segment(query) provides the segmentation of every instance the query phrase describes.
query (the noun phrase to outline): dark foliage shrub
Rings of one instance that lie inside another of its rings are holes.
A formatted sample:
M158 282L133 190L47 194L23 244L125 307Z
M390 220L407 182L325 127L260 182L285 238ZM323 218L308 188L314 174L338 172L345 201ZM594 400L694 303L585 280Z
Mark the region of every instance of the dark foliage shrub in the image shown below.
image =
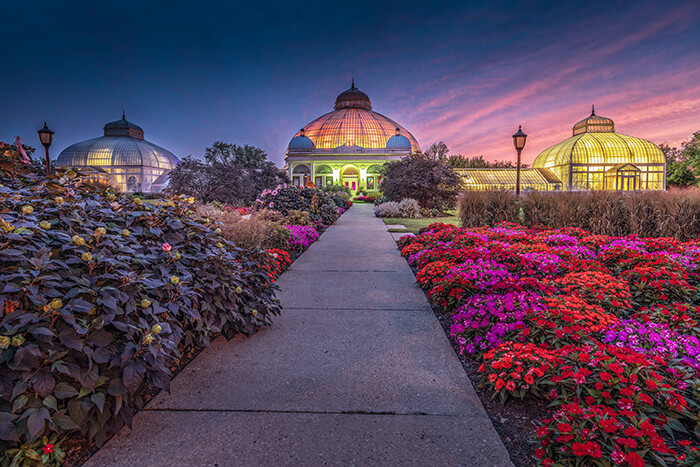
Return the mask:
M271 162L262 163L259 167L250 167L234 164L226 164L213 160L207 163L189 157L182 160L169 176L169 185L167 192L172 195L180 195L193 196L205 204L215 201L239 206L251 203L262 190L288 181L286 175Z
M331 197L322 191L314 188L286 185L281 185L272 190L264 190L253 205L253 209L257 211L265 209L273 209L280 212L287 217L292 210L308 212L312 221L320 221L327 225L332 224L338 217L338 207Z
M463 182L461 177L442 161L418 156L410 156L397 161L388 162L384 166L385 178L381 187L386 200L399 202L405 198L412 198L417 200L421 207L427 208L450 209L454 207L458 195L463 187Z
M5 155L0 159L0 240L0 450L5 454L21 444L30 445L43 437L79 432L99 444L130 421L143 403L143 395L152 388L169 389L170 368L177 364L181 351L189 346L207 345L218 332L229 338L271 323L272 316L280 312L267 272L203 221L192 216L190 200L176 199L153 205L132 198L87 187L69 188L77 179L46 179L15 171Z

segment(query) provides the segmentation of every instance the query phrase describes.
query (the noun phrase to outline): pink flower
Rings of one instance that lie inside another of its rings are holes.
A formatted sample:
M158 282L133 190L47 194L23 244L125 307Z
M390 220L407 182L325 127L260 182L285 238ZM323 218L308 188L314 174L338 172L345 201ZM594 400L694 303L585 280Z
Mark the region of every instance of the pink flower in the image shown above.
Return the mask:
M31 161L24 150L19 136L17 136L16 139L15 144L18 150L22 156L22 161L27 164L31 163Z
M167 243L163 243L162 248L163 251L166 252L167 252L171 251L172 247L166 242Z

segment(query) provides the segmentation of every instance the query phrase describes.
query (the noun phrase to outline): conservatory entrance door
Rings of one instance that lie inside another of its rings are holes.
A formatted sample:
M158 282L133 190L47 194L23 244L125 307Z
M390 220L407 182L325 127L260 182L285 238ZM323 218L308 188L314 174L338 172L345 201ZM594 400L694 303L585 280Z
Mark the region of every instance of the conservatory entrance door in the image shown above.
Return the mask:
M341 178L342 184L348 188L353 192L357 190L359 186L359 172L357 168L353 166L347 166L342 172Z

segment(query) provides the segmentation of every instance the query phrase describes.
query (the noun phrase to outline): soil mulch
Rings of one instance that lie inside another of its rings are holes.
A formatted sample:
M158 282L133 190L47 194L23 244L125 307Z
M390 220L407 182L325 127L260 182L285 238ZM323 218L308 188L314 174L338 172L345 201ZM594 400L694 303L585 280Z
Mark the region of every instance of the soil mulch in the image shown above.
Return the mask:
M511 460L516 467L532 466L536 464L534 456L536 445L530 442L535 433L536 427L534 421L546 417L546 413L550 410L545 402L532 399L519 400L512 399L503 404L497 398L492 400L490 391L484 388L479 387L481 376L478 370L481 364L476 358L465 358L459 355L458 345L450 337L450 328L451 320L443 314L442 310L431 303L433 310L461 363L476 390L487 414L509 453Z

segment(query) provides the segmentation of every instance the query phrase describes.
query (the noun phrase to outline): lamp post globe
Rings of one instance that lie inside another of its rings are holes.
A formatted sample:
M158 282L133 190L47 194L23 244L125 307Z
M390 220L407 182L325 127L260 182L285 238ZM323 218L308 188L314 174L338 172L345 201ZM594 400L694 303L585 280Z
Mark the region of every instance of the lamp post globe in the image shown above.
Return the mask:
M48 127L45 121L43 127L38 132L39 137L40 141L45 148L46 166L46 175L50 177L50 169L49 148L52 143L54 136L54 131L48 128Z
M516 196L520 196L520 182L521 160L521 153L524 147L526 142L527 136L522 130L521 124L518 130L512 137L513 139L514 146L517 152L516 179Z

